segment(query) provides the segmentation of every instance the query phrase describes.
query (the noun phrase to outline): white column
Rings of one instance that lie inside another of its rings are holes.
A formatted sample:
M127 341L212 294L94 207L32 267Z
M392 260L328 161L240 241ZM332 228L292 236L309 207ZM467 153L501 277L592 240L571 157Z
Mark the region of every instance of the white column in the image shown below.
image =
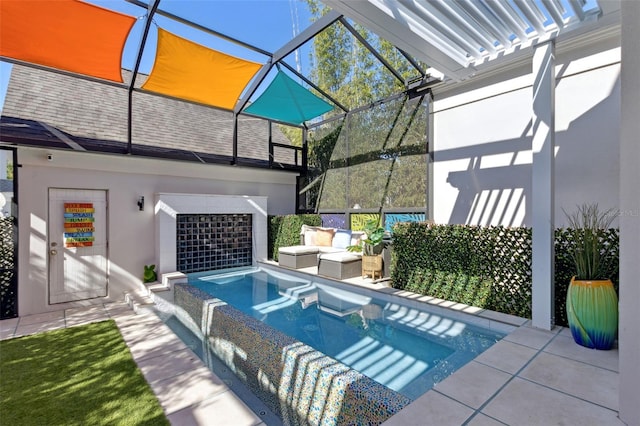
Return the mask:
M629 426L640 426L640 407L638 396L640 392L640 325L640 315L640 265L638 261L640 250L640 190L638 186L640 179L640 141L638 137L640 133L640 42L640 26L640 2L632 1L621 1L622 26L621 41L621 105L620 142L620 205L621 213L619 222L620 230L619 311L619 375L620 379L619 394L619 418Z
M549 330L554 326L554 160L555 134L555 40L550 40L534 47L533 64L533 132L532 149L533 153L532 176L532 196L530 201L533 227L532 236L532 322L534 327Z

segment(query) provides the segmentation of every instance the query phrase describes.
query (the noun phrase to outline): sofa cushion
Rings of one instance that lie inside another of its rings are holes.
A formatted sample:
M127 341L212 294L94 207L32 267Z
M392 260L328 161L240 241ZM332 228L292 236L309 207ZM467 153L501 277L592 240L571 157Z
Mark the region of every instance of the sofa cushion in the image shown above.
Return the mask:
M346 252L346 250L329 246L316 246L317 250L318 248L319 253L329 253Z
M316 231L316 245L319 246L331 247L334 234L335 230L331 228L321 228Z
M295 246L281 247L278 249L279 253L293 255L317 254L319 251L318 247L312 246L305 246L301 245L299 246Z
M319 258L323 260L342 263L346 263L361 260L361 256L359 254L348 252L344 252L328 253L323 253L319 255Z
M351 244L351 231L344 229L337 229L334 235L332 242L332 247L336 248L345 249Z

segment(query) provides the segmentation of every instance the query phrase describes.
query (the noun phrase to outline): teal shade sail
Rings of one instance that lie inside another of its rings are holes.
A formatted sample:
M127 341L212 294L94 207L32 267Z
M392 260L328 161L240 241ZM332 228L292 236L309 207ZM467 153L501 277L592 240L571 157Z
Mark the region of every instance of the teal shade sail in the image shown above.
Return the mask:
M310 92L284 73L279 70L276 76L259 98L244 109L244 112L269 119L297 125L301 124L305 121L321 115L333 109L332 105Z

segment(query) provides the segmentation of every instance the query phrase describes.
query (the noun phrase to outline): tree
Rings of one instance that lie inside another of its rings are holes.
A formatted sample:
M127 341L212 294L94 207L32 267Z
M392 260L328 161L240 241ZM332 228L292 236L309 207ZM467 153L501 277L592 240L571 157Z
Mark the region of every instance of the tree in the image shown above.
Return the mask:
M382 103L378 101L405 90L408 82L421 76L411 63L391 43L376 36L357 24L350 24L405 80L400 81L339 21L313 38L311 75L317 85L349 109L358 108L357 112L350 112L337 128L329 124L309 132L308 138L310 174L307 181L310 194L307 200L320 209L347 209L356 204L368 209L379 209L393 207L426 207L426 124L428 115L419 98L409 101L406 97ZM312 16L316 18L328 12L329 8L316 0L307 0ZM371 105L363 110L357 107Z

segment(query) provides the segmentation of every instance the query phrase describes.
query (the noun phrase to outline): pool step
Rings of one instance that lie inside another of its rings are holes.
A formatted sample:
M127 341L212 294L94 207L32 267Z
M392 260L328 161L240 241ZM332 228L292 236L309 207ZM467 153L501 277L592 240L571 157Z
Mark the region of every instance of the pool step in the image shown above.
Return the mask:
M162 274L161 281L151 282L153 283L145 283L145 289L144 287L145 296L153 303L157 302L157 297L167 300L172 300L173 296L173 289L175 284L180 283L186 283L188 280L185 274L178 272L168 273Z
M141 290L125 292L124 297L125 301L134 312L141 314L153 312L153 307L154 303L153 298L148 295L148 290Z
M167 285L161 282L156 281L156 282L149 283L145 283L145 288L146 286L147 293L149 296L153 293L155 293L165 291L169 291L170 287Z
M181 272L173 272L167 273L162 274L162 284L167 287L168 290L172 290L174 284L183 283L187 283L188 279L187 280L187 275Z
M145 283L145 287L147 288L149 294L166 291L169 291L173 289L173 285L179 283L187 283L187 277L184 273L178 272L172 272L168 273L162 274L161 280L149 283Z

